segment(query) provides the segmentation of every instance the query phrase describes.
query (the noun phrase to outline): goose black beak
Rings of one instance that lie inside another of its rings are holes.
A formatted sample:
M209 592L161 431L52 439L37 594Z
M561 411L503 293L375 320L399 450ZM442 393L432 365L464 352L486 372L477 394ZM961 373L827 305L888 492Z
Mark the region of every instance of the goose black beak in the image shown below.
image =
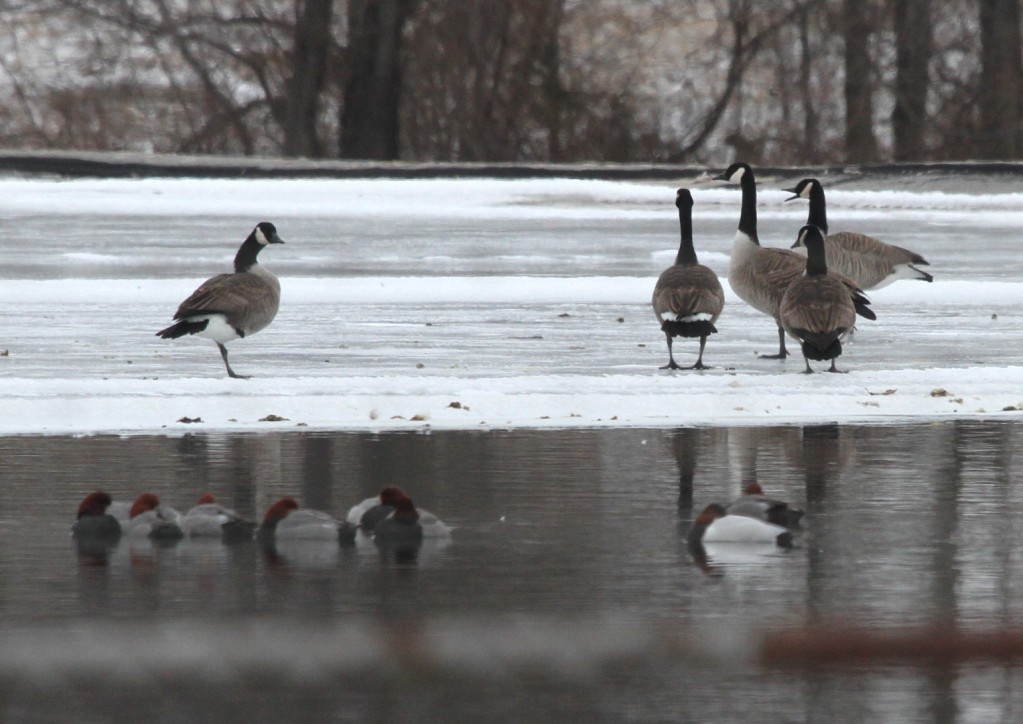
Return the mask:
M784 202L786 202L800 198L795 188L790 189L779 189L782 191L788 193L795 194L788 198L784 199Z
M275 244L285 244L284 240L278 235L275 233L272 237L268 239L268 243Z
M714 180L725 181L729 180L726 172L722 172L721 174L716 175L711 178Z

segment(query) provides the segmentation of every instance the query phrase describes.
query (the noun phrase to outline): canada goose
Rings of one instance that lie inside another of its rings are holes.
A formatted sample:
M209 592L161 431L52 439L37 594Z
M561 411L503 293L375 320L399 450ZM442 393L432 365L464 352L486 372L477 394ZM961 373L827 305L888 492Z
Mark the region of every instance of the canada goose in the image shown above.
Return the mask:
M724 294L716 274L704 265L699 264L693 245L692 230L692 212L693 200L689 189L678 189L675 203L678 208L681 234L681 241L674 265L666 269L660 274L653 291L652 306L666 338L669 355L669 363L660 369L682 369L673 359L672 342L675 336L701 338L698 360L689 369L706 369L701 361L707 337L717 331L714 325L722 310L724 303Z
M800 229L799 242L807 249L806 274L789 285L781 301L780 318L785 330L795 339L800 342L808 375L813 372L809 363L810 359L820 361L831 360L830 372L838 372L834 362L842 352L841 340L851 332L855 323L856 312L847 288L841 281L828 275L823 234L818 227L807 225Z
M180 305L174 317L176 323L156 333L162 339L175 339L191 333L214 340L218 346L228 374L231 378L248 379L235 373L229 364L226 342L256 333L269 325L277 314L280 298L280 285L276 276L257 262L258 253L267 245L284 243L273 224L261 221L253 230L239 248L234 261L234 273L219 274L207 280Z
M779 351L777 355L760 355L764 359L785 359L788 355L785 345L785 332L779 314L782 297L790 284L805 272L806 258L792 250L761 247L757 236L756 186L752 169L746 163L733 163L718 179L741 184L742 202L739 224L732 247L728 276L731 287L737 295L757 310L774 318L778 327ZM877 316L869 308L869 301L853 281L833 272L828 273L845 284L856 314L872 320Z
M932 283L934 277L913 265L930 265L922 256L906 249L886 243L865 234L849 232L828 233L825 193L818 179L809 178L801 181L793 188L784 190L795 195L786 201L802 198L810 199L807 224L818 227L824 233L828 267L851 278L864 290L879 289L899 279L916 279Z

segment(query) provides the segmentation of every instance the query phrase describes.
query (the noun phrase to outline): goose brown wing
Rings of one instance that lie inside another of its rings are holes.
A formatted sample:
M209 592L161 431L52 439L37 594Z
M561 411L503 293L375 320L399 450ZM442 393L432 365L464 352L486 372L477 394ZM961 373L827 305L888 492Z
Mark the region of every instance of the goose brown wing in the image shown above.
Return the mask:
M712 321L716 320L724 305L724 293L717 276L708 268L701 265L694 266L673 266L662 272L655 287L652 303L658 319L666 312L674 315L703 313L712 315Z
M845 287L852 302L854 308L855 314L870 320L876 320L876 315L869 307L871 302L864 292L855 281L844 275L828 269L827 276L841 281Z
M853 232L836 232L827 236L828 240L832 241L848 251L884 258L893 265L904 264L929 264L921 255L901 247L889 244L869 235Z
M815 335L829 335L840 336L848 332L854 326L856 313L853 301L846 286L838 280L826 277L815 277L798 280L790 287L782 301L780 313L784 326L793 332L809 333Z
M238 317L252 315L261 317L272 311L270 318L275 314L279 303L279 291L273 287L269 281L255 274L243 273L241 274L222 274L211 278L205 282L179 306L174 319L180 319L199 314L217 313L224 314L231 325L238 326Z
M766 295L774 298L774 305L779 304L782 297L789 286L802 275L806 267L806 258L799 254L788 250L772 248L765 248L754 255L751 261L750 273L755 280L757 288Z

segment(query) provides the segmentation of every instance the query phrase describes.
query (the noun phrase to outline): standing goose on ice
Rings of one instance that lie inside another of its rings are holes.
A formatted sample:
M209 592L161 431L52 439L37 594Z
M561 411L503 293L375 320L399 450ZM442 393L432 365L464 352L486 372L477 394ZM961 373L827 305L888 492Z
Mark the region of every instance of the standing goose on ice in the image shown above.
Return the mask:
M701 361L707 337L717 331L714 325L722 310L724 303L724 294L716 274L704 265L699 264L693 245L692 230L692 212L693 200L689 189L678 189L675 203L678 208L681 234L681 241L674 265L666 269L660 274L653 292L652 303L655 314L665 335L669 354L669 363L660 369L683 369L673 360L672 347L673 337L700 337L699 359L689 369L706 369Z
M756 186L752 169L746 163L733 163L718 179L740 184L742 191L742 202L740 218L731 253L728 277L731 288L738 296L757 310L774 318L778 328L779 352L775 355L760 355L764 359L785 359L788 355L785 345L785 332L779 314L782 297L790 284L804 273L806 266L806 257L786 249L760 247L757 231ZM869 308L869 301L853 281L833 272L828 273L844 284L857 314L871 320L877 316Z
M258 253L267 245L284 243L273 224L261 221L253 230L239 248L234 261L234 273L219 274L207 280L180 305L174 317L176 323L156 333L160 338L173 339L193 334L212 339L218 346L228 374L231 378L248 379L235 373L229 364L226 343L256 333L269 325L277 314L280 298L280 284L276 276L257 262Z
M806 274L788 286L781 303L780 317L785 330L801 344L807 373L813 373L809 360L831 361L830 372L838 372L834 362L842 352L841 340L851 332L854 326L856 313L847 289L843 283L827 274L825 246L822 232L817 227L806 225L799 231L799 242L807 249Z
M807 224L819 227L825 236L825 246L829 268L851 278L863 289L868 290L881 288L899 279L914 279L929 282L933 282L933 276L917 268L918 265L930 265L921 255L903 248L889 244L862 233L846 232L828 233L825 193L818 179L809 178L801 181L793 188L784 190L795 195L786 201L802 198L810 200ZM799 248L798 239L793 248Z

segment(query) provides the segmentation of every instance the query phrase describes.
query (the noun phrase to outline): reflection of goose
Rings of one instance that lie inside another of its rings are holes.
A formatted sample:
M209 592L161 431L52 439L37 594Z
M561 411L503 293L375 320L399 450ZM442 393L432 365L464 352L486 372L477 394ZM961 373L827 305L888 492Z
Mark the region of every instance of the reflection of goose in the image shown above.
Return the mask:
M788 528L796 528L804 514L803 510L790 506L785 502L768 498L763 495L763 490L758 482L751 482L744 488L744 495L727 506L726 511L730 516L746 516Z
M694 521L688 535L688 541L691 546L712 543L768 543L784 547L792 544L792 533L783 527L754 518L740 515L729 515L723 506L715 503L707 506Z
M718 178L740 184L742 191L742 202L740 218L731 253L728 277L732 290L742 299L755 309L774 318L779 332L779 351L777 355L761 355L766 359L784 359L789 355L785 347L785 333L780 315L782 298L790 285L804 273L807 261L804 257L790 250L761 247L757 233L756 188L753 172L746 163L733 164ZM876 319L876 315L869 308L869 300L861 294L853 281L831 272L831 276L847 285L856 313L868 319Z
M702 358L707 337L717 331L714 325L724 306L724 294L716 274L698 261L693 245L692 230L692 194L686 189L679 189L676 198L680 221L681 241L674 265L664 270L660 275L655 285L652 300L653 309L666 338L670 363L661 369L682 369L674 360L672 352L672 343L675 336L691 338L698 337L700 341L699 355L696 363L689 369L704 369Z
M205 492L199 499L199 503L184 514L180 521L181 528L187 537L218 537L229 542L251 539L256 527L255 523L243 517L233 510L224 507L217 503L213 495Z
M825 236L825 246L829 268L849 277L865 290L881 288L899 279L913 279L932 282L934 277L913 265L928 265L927 261L919 254L900 247L888 244L865 234L849 232L829 233L826 211L826 201L823 187L817 179L803 179L794 188L785 190L795 195L788 200L799 198L809 198L809 210L807 224L819 227ZM798 240L793 248L799 248L800 244Z

